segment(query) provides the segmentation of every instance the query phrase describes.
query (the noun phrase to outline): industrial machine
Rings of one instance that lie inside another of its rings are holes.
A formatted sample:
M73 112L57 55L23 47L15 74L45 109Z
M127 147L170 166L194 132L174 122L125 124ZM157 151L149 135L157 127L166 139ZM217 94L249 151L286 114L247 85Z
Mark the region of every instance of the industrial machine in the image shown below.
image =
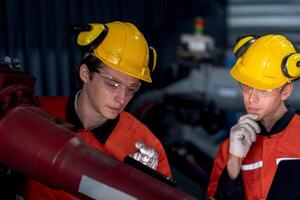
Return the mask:
M0 163L15 171L19 172L21 175L28 176L50 187L64 190L82 199L121 199L125 200L142 199L168 199L172 200L181 199L195 199L183 192L158 180L133 167L116 160L91 147L78 137L71 130L69 125L58 118L50 115L39 107L38 102L38 97L35 96L33 90L35 78L31 76L24 75L21 71L6 63L0 61ZM5 175L1 174L0 179Z

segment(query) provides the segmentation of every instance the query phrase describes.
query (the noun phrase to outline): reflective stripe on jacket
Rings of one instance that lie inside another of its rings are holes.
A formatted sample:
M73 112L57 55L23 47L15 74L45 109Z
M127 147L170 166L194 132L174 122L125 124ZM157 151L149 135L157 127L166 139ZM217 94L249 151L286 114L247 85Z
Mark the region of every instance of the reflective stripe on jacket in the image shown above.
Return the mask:
M300 144L299 146L300 136L299 132L300 128L300 115L294 115L285 128L279 132L268 136L258 135L255 143L253 143L246 157L242 162L241 169L246 199L250 200L259 199L266 199L269 190L279 161L285 159L300 159ZM219 179L225 167L228 158L229 140L226 140L221 146L215 158L213 167L207 192L208 192L208 197L213 197L217 190Z

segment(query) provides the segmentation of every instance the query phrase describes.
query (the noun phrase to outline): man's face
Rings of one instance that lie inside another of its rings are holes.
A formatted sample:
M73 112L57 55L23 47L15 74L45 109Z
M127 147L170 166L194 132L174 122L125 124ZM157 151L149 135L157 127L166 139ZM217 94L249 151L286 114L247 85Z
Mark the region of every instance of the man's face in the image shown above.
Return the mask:
M113 119L118 116L119 113L124 110L124 109L128 103L133 97L135 92L139 89L140 85L139 79L113 69L108 67L103 64L103 66L97 70L99 72L94 72L90 80L86 85L87 89L87 93L93 108L95 110L101 115L105 118L109 119Z
M278 112L282 111L284 107L284 101L290 96L292 89L292 85L291 84L287 84L279 88L272 90L259 90L243 84L241 84L241 87L243 95L244 105L247 112L248 113L253 113L258 115L258 119L263 121L265 120L269 120L273 119L273 116L277 116Z

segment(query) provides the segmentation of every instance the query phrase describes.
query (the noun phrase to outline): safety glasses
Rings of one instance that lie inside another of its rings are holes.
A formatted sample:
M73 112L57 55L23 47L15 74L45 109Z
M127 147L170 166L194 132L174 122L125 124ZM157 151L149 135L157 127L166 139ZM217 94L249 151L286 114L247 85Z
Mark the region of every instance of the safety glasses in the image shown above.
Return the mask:
M106 89L111 92L116 93L120 92L121 90L125 90L125 95L128 97L132 96L139 90L141 83L139 82L135 84L131 85L128 85L114 78L108 73L101 69L95 69L94 71L100 75L101 79L103 82Z
M270 90L262 90L256 89L250 86L246 85L242 83L240 83L240 87L241 89L244 94L248 94L248 95L253 93L255 90L257 94L264 97L269 96L270 96L276 92L276 91L280 91L281 93L282 89L288 84L286 84L278 88Z

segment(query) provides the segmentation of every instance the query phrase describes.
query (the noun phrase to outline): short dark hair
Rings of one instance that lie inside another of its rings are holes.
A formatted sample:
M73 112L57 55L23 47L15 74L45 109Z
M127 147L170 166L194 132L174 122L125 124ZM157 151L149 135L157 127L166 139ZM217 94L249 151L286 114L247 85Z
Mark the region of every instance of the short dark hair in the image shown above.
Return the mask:
M93 55L88 55L88 56L84 58L81 62L80 67L82 64L86 64L90 72L93 72L98 71L96 69L101 67L102 62L103 63L100 59Z
M77 87L82 87L83 82L82 81L79 74L80 73L80 69L81 65L85 64L88 68L89 69L89 73L91 74L95 72L98 72L97 68L98 69L99 69L103 63L100 59L93 55L89 55L85 57L84 57L81 62L76 74L76 77L79 82L80 85Z

